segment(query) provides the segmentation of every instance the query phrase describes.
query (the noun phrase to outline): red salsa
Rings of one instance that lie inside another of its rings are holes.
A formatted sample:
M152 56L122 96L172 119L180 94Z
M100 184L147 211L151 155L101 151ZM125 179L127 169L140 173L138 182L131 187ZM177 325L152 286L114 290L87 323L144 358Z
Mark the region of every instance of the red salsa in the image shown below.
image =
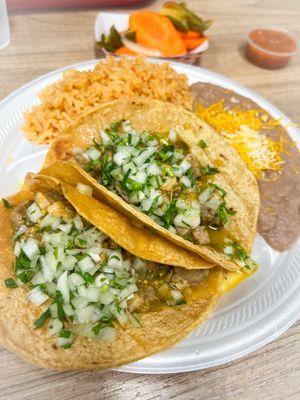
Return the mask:
M290 34L286 31L275 28L262 28L251 31L248 36L247 55L251 62L259 66L266 68L275 69L284 67L290 60L297 47L296 41L292 34Z

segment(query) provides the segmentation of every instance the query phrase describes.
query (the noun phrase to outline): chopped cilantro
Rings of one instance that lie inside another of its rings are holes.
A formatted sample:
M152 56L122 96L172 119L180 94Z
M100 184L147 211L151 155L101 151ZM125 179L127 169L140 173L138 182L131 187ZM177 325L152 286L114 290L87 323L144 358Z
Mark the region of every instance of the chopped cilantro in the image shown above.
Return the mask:
M87 241L81 238L77 237L77 240L81 247L82 246L83 247L87 245Z
M9 288L17 288L18 286L14 279L13 278L9 278L4 281L6 287Z
M71 331L66 329L62 329L59 333L58 336L62 338L70 338L72 334L72 332Z
M128 191L127 183L130 178L129 179L130 172L131 174L131 169L129 169L125 174L122 180L121 182L120 180L120 184L124 191L125 190L127 193Z
M82 276L86 284L93 284L95 280L95 279L90 273L86 272L82 274Z
M51 315L49 307L45 312L41 314L41 315L34 323L35 330L36 329L42 327L47 320Z
M220 172L219 171L216 167L213 167L209 165L208 165L204 167L201 167L201 174L204 176L214 175Z
M95 159L97 160L92 160L85 164L84 166L84 170L88 172L90 172L94 170L100 163L102 161L99 159Z
M67 319L63 308L62 295L60 291L58 290L56 290L56 296L54 301L52 303L57 305L57 312L58 318L62 321L66 321Z
M92 329L93 333L97 336L99 334L100 330L104 328L105 327L113 327L113 325L111 321L110 322L108 318L103 317Z
M122 125L122 123L126 120L122 119L120 120L115 122L110 125L110 130L113 132L117 133Z
M207 144L202 138L198 143L199 146L203 149L207 148Z
M31 262L30 260L23 251L24 250L21 250L20 255L16 258L15 265L15 270L16 272L22 270L31 268L30 267Z
M46 253L46 247L45 246L40 244L39 247L40 256L41 255L45 255Z
M227 193L224 189L220 188L217 184L211 183L208 185L215 190L217 190L221 193L223 200L227 194Z
M220 205L218 209L217 210L217 214L221 221L224 226L228 221L228 216L236 214L236 211L227 208L225 201L223 201Z
M105 186L109 186L110 183L112 178L110 172L114 169L115 165L111 160L110 162L107 155L105 155L102 160L101 167L101 176L100 183L101 183Z
M32 270L23 270L22 272L17 275L19 280L20 280L24 283L28 283L32 278L34 274L34 271Z
M101 150L102 146L102 144L97 142L95 138L93 138L93 142L95 147L97 150Z
M166 228L173 224L174 219L177 213L176 201L174 198L169 204L168 208L162 218L162 219Z
M70 330L66 329L62 329L58 334L58 337L61 338L71 339L72 337L72 332ZM64 349L68 349L72 347L72 342L66 344L62 346L60 347L63 347Z
M7 199L3 198L2 197L2 201L5 208L8 209L12 208L13 206Z

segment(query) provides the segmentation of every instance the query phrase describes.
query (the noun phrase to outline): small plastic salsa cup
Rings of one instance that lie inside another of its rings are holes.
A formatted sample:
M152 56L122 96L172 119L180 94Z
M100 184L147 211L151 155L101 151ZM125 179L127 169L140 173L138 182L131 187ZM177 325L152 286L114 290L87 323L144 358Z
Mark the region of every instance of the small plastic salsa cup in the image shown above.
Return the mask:
M288 64L297 49L297 40L295 35L286 30L276 26L270 26L266 25L253 28L247 32L247 40L246 55L251 62L261 67L269 69L277 69L282 68Z

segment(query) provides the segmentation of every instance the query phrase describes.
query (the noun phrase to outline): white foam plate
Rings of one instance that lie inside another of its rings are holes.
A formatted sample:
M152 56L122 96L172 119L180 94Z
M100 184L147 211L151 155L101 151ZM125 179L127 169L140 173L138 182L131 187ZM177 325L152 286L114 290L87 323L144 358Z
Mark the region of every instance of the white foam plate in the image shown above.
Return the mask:
M192 371L223 364L241 357L252 352L273 340L282 333L298 319L300 314L300 249L299 242L286 252L279 253L271 249L259 235L257 235L252 256L260 265L259 271L221 299L215 312L209 320L193 332L184 340L176 346L168 350L123 367L118 370L128 372L157 374ZM42 89L60 78L64 68L38 78L11 94L0 103L0 169L1 197L17 191L27 171L38 172L48 147L35 145L27 141L19 129L22 122L22 113L38 102L37 94ZM198 81L209 82L232 90L255 101L275 118L282 118L283 123L289 123L288 119L281 112L260 96L233 81L204 69L176 63L171 63L176 70L187 75L191 84ZM97 61L90 61L70 67L82 70L93 68ZM288 131L292 138L299 142L299 131L291 126Z

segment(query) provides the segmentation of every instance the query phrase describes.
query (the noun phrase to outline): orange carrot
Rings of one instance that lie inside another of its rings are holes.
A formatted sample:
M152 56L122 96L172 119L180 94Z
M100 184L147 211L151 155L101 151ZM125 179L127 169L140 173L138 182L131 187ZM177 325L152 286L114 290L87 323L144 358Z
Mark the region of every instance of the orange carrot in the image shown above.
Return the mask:
M184 39L184 41L186 48L190 50L193 49L194 49L202 44L206 41L207 41L207 37L203 36L203 37L196 39Z
M184 32L178 31L182 39L197 39L201 37L202 35L201 33L192 31Z
M114 52L117 55L121 55L119 56L125 55L132 56L137 54L133 51L129 49L124 46L123 46L121 47Z
M159 50L165 57L172 56L181 55L186 53L186 47L178 32L168 18L157 13L149 11L139 11L132 14L129 19L129 25L130 31L136 32L136 39L137 43L149 48Z

